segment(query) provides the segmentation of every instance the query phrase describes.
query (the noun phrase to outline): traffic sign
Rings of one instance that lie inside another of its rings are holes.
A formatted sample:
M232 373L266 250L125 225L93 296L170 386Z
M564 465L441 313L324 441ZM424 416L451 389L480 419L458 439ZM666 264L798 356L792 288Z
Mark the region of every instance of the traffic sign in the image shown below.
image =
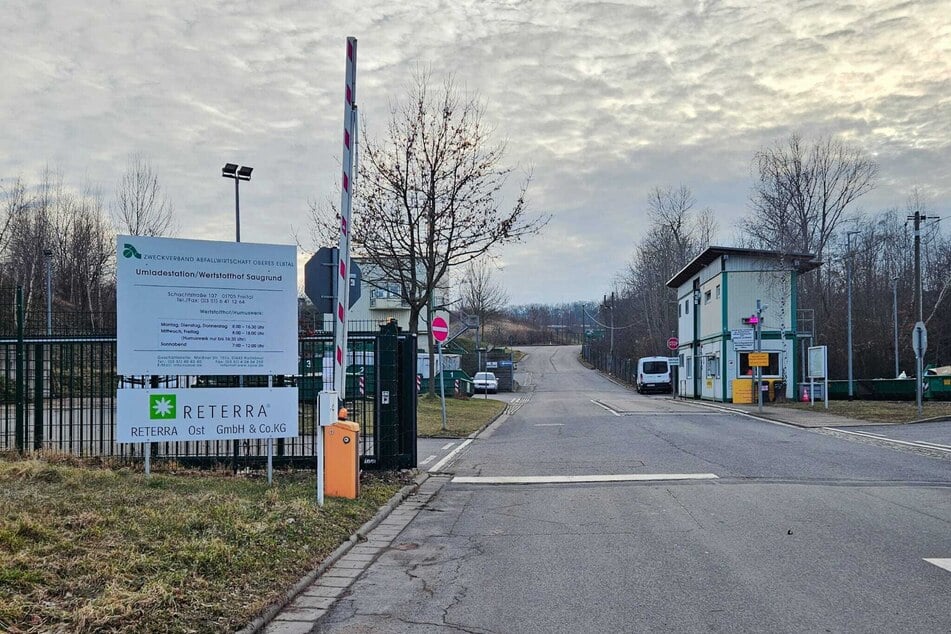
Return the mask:
M449 329L446 320L440 316L435 316L432 321L432 330L434 339L440 343L444 342L448 337L448 333Z
M336 277L337 256L338 248L322 247L307 262L304 267L305 279L304 292L314 305L317 311L321 313L334 313L334 284ZM350 281L349 308L352 308L361 296L362 272L356 261L351 260L349 277Z
M676 337L670 337L667 341L667 346L669 350L677 350L679 346L679 339Z
M924 322L919 321L915 324L912 335L912 344L916 357L923 357L927 349L927 330Z

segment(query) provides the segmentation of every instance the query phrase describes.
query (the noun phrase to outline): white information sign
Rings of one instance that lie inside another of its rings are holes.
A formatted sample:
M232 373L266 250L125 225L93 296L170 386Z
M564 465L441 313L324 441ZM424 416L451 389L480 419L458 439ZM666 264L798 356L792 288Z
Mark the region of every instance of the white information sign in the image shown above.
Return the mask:
M808 348L808 363L807 374L809 378L824 378L828 376L826 367L827 363L827 346L813 346Z
M294 437L298 435L298 388L285 388L143 389L122 389L117 391L116 414L116 442L202 441L206 440L271 438Z
M288 246L128 236L117 237L117 371L124 375L157 374L198 375L297 374L298 352L296 247Z
M734 349L738 351L749 351L754 350L755 342L754 329L750 328L744 329L731 329L731 338L733 341Z

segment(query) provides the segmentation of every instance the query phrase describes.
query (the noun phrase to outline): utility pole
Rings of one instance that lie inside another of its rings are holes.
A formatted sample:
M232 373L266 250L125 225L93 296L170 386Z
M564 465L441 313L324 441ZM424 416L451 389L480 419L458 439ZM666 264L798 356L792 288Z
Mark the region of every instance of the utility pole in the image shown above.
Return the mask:
M610 347L610 353L613 364L614 352L614 340L615 318L616 296L615 292L612 292L611 297L610 313L611 317Z
M584 348L586 340L585 310L585 303L581 303L581 326L582 324L581 333L582 357L584 359Z
M915 287L917 296L918 322L923 322L923 296L920 254L920 229L922 221L936 218L923 215L917 208L913 215L907 216L907 220L913 220L914 226ZM922 412L923 388L924 362L924 350L916 349L916 389L917 403L919 416Z
M760 299L756 299L756 310L757 320L754 331L755 337L755 348L757 353L762 352L762 316L763 308ZM758 396L758 412L762 413L763 409L762 384L762 376L763 370L762 366L757 366L756 373L756 388Z
M852 266L851 235L861 233L858 231L847 231L847 287L848 309L847 341L848 363L848 400L853 401L853 354L852 331Z

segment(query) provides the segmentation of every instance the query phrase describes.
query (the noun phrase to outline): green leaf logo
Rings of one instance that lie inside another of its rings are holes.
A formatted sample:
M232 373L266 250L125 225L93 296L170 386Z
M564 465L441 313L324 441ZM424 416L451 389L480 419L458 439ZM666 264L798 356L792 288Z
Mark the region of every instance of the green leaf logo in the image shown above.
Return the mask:
M141 254L137 251L133 245L129 244L124 244L123 251L123 256L126 258L133 258L140 259L142 258Z
M149 396L149 415L151 420L168 420L177 418L176 397L174 394L156 394Z

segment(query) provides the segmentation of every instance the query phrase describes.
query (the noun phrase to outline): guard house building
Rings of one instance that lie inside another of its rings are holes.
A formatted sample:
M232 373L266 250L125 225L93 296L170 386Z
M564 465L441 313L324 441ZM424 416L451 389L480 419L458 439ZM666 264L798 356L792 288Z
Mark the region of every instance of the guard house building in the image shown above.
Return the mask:
M761 330L761 350L768 353L769 366L763 368L763 378L769 385L770 397L777 381L782 381L780 394L792 399L799 370L797 350L797 285L799 276L821 265L811 254L793 254L774 251L713 246L708 248L689 263L668 282L667 286L676 290L678 303L679 370L677 392L684 397L726 402L734 400L734 379L752 376L748 353L754 351L754 327L758 319ZM757 319L757 300L761 300L761 311ZM738 393L737 402L743 397Z

